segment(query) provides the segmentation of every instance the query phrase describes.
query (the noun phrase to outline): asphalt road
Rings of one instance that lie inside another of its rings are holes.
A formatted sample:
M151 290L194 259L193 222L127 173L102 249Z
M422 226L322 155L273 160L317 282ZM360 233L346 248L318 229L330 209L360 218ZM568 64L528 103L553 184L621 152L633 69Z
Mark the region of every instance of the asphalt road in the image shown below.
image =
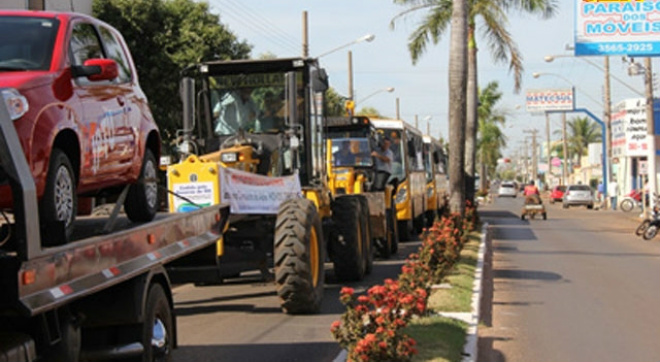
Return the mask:
M341 287L350 286L361 292L373 285L382 283L385 278L397 278L406 255L418 249L419 241L400 244L399 253L388 260L376 260L373 273L359 283L337 283L330 264L326 264L326 283L322 310L319 315L291 316L281 312L273 283L260 282L257 278L230 281L227 285L196 287L189 284L175 288L175 312L177 316L178 348L174 352L173 362L233 361L250 362L332 362L341 351L330 333L330 326L345 310L338 299Z
M563 210L560 204L548 205L548 220L520 221L520 210L523 199L496 199L494 203L480 207L481 218L488 222L493 236L486 260L485 285L482 297L482 323L479 334L479 362L552 361L628 361L660 361L660 239L646 241L632 234L638 222L633 215L620 212L588 210L582 207Z

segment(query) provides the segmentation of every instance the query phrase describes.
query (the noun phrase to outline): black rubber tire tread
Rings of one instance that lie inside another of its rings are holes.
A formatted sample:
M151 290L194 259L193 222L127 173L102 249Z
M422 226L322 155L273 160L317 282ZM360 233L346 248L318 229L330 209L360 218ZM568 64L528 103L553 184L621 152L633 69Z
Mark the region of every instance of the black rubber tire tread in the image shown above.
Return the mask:
M547 220L547 213L544 212L542 215L543 216L543 220Z
M137 222L149 222L154 218L158 210L159 204L157 196L153 205L149 204L147 199L146 192L147 185L144 181L145 177L144 173L145 167L150 163L155 169L157 176L157 170L158 164L151 150L147 149L146 148L139 180L135 184L131 185L126 199L124 203L124 210L130 221ZM155 195L159 195L157 191Z
M320 312L323 293L325 276L324 272L325 248L320 218L314 204L309 199L290 199L283 202L280 206L277 217L275 231L274 262L276 289L281 302L281 306L285 313L292 314L311 314ZM310 241L312 228L315 230L318 244L317 267L316 275L319 277L316 283L312 280L314 275L310 258Z
M348 195L337 197L332 204L332 215L337 235L342 235L345 245L341 245L337 240L333 246L334 253L333 260L335 275L339 281L358 281L363 279L365 274L366 268L364 254L365 250L361 247L365 243L362 241L361 228L365 226L360 222L362 213L361 210L360 197L354 197L358 195Z
M432 210L428 210L425 214L425 218L426 222L425 226L428 228L432 227L436 217L436 211Z
M407 242L412 241L412 228L410 224L413 222L409 220L397 220L398 224L397 226L398 230L399 242Z
M649 219L644 219L636 229L635 231L635 235L639 236L643 235L644 231L648 228L651 222L651 220Z
M642 235L643 239L646 240L650 240L652 239L657 235L658 231L658 227L657 225L651 224L644 232Z
M143 325L142 341L144 348L142 362L171 362L174 345L174 331L173 314L168 300L162 286L157 283L155 283L150 286L145 307L145 319ZM157 316L162 321L167 331L167 346L165 350L165 354L161 356L154 356L151 347L151 343L153 331L153 325Z
M391 247L392 255L396 254L399 250L399 223L396 219L396 207L394 203L394 199L392 199L392 207L390 210L390 217L389 221L391 224L387 227L391 228L390 232L392 237Z
M39 204L40 218L42 224L47 226L62 221L57 219L57 209L55 203L55 179L58 169L65 167L71 179L72 191L72 213L68 221L65 221L64 229L65 235L65 242L69 241L73 232L75 218L77 214L77 183L71 162L65 153L58 148L54 148L51 153L45 189ZM44 245L50 245L45 239Z
M388 259L391 258L393 245L391 244L394 242L391 227L391 210L386 210L386 236L381 242L379 246L377 251L379 256L384 259Z
M374 251L375 240L373 240L370 221L370 211L368 201L363 195L359 197L361 207L362 223L363 227L361 229L363 233L363 248L365 260L365 274L370 275L373 269L374 255L375 249Z

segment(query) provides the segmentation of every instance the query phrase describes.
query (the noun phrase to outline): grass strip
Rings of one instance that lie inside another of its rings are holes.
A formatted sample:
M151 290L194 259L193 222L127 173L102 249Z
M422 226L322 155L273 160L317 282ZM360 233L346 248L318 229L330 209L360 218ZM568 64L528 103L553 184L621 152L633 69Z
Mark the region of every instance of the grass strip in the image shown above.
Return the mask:
M429 315L425 317L414 319L406 329L406 333L417 341L418 354L412 358L412 362L461 362L462 354L466 336L467 324L461 321L437 315L436 312L471 312L471 302L475 271L477 262L481 233L476 231L470 233L468 241L461 252L461 258L448 273L444 281L452 287L448 289L434 289L429 297L428 303Z
M428 304L428 309L438 312L471 312L471 302L475 271L477 262L481 233L477 231L470 233L468 242L464 246L459 260L447 274L443 282L452 286L447 289L434 289L429 297Z

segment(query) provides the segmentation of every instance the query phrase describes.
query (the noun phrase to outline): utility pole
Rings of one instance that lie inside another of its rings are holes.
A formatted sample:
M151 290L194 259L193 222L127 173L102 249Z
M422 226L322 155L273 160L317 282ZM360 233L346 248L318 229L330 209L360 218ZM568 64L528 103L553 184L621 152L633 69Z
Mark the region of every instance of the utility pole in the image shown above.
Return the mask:
M354 100L354 93L353 80L352 51L348 51L348 97L350 100Z
M415 128L417 129L419 128L418 121L418 116L419 115L415 114Z
M545 111L546 127L546 141L547 147L546 145L547 151L546 149L547 159L548 169L546 179L546 183L549 184L549 178L552 173L551 152L551 143L550 126L550 122L549 113Z
M653 77L650 57L645 57L645 87L646 105L647 127L647 147L648 151L647 155L647 167L649 198L649 207L644 207L644 218L649 219L649 209L652 210L655 205L654 195L656 192L656 161L655 132L653 106Z
M529 179L529 162L528 143L528 139L529 138L525 137L524 142L524 175L523 179L524 183L528 183Z
M604 90L604 113L603 122L605 123L606 131L606 165L604 165L606 170L607 180L612 180L611 160L612 160L611 140L612 136L611 131L611 99L610 76L610 67L609 56L604 56L604 71L605 75ZM603 196L605 200L609 200L607 192L608 186L604 185L604 192ZM606 201L603 205L609 205Z
M562 111L562 134L563 142L562 140L563 152L563 156L562 185L568 185L568 158L567 135L567 128L566 113Z
M532 136L532 152L531 173L531 177L535 182L538 178L538 170L537 147L537 137L538 129L533 129L531 130L524 130L523 133L530 133ZM525 143L527 146L527 138Z
M396 100L396 119L398 120L402 119L400 117L400 106L399 97L397 97Z
M304 58L308 58L309 56L308 29L308 15L307 11L303 11L302 16L302 23L303 27L302 38L302 57Z

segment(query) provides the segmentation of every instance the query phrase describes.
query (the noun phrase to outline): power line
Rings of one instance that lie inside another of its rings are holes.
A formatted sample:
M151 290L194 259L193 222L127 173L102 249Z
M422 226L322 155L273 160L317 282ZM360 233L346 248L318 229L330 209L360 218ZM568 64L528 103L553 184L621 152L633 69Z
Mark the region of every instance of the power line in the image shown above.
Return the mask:
M259 36L264 37L281 48L294 53L299 52L299 46L293 37L279 29L270 21L253 10L244 5L231 0L216 0L220 12L225 14L236 21L241 24L247 29L254 31Z

